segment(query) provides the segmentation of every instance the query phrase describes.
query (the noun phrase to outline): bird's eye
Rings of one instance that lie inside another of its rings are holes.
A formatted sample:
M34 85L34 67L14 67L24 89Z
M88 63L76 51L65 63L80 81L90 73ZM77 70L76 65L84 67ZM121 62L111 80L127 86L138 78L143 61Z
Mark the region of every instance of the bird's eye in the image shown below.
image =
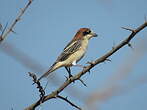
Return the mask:
M92 32L89 30L82 33L85 35L90 34Z

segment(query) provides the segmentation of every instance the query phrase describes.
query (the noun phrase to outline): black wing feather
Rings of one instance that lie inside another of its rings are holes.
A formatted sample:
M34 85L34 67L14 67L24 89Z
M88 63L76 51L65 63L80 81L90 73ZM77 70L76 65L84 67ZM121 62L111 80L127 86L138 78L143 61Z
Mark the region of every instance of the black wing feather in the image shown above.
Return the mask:
M69 56L78 50L81 46L81 40L76 40L78 41L71 42L65 47L63 51L57 59L57 61L55 62L63 61L69 58Z

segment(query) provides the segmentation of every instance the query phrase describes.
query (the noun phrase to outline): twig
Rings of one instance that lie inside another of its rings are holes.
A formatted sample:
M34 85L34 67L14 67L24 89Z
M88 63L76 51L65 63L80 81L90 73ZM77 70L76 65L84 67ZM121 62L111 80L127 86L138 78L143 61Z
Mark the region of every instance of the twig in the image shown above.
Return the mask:
M67 97L65 97L58 95L57 98L59 98L65 101L71 105L72 106L80 110L81 110L83 109L79 107L67 99Z
M134 31L134 30L130 28L123 27L121 28L132 32Z
M45 92L42 86L41 85L41 84L37 78L37 77L34 73L28 72L29 76L32 77L34 83L32 84L36 84L38 89L39 89L40 95L40 103L42 103L43 98L44 100Z
M103 62L107 59L117 51L123 47L123 46L127 45L130 41L135 35L146 27L147 27L147 22L144 22L144 23L137 28L138 29L133 30L131 34L124 40L119 44L116 46L111 50L101 57L92 62L92 64L87 66L80 72L67 80L56 90L50 94L46 96L45 97L43 101L42 102L42 103L48 100L56 97L61 92L69 85L73 82L80 79L81 77L82 76L87 73L91 69L98 64L102 63ZM37 100L37 102L31 105L24 110L34 110L34 108L40 105L38 102Z
M2 37L8 25L8 22L7 22L3 30L3 26L1 30L2 31L0 37L0 43L3 39L3 37Z
M3 27L1 23L0 24L0 31L2 31Z
M79 81L86 87L87 87L86 82L85 84L83 80L79 78Z
M24 8L20 10L20 12L16 18L11 25L5 32L3 35L3 36L0 37L1 40L0 41L1 42L7 37L10 32L15 32L13 29L17 22L20 21L22 16L27 9L31 4L33 0L28 0L28 2Z

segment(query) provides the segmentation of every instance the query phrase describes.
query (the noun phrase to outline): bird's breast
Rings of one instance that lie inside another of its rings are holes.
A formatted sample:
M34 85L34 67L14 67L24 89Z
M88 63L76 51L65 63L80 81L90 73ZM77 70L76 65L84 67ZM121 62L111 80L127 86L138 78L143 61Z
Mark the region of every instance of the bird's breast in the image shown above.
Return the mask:
M84 40L84 42L83 40L81 46L78 51L75 52L71 55L69 57L66 61L63 62L65 66L72 66L73 61L74 62L77 62L82 59L86 52L88 45L88 40Z

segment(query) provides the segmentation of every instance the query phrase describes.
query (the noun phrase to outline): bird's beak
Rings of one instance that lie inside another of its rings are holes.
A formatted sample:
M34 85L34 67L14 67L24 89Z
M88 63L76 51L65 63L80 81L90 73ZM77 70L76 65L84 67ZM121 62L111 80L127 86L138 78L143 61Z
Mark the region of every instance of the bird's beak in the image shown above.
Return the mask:
M93 37L97 37L98 35L95 33L91 33Z

